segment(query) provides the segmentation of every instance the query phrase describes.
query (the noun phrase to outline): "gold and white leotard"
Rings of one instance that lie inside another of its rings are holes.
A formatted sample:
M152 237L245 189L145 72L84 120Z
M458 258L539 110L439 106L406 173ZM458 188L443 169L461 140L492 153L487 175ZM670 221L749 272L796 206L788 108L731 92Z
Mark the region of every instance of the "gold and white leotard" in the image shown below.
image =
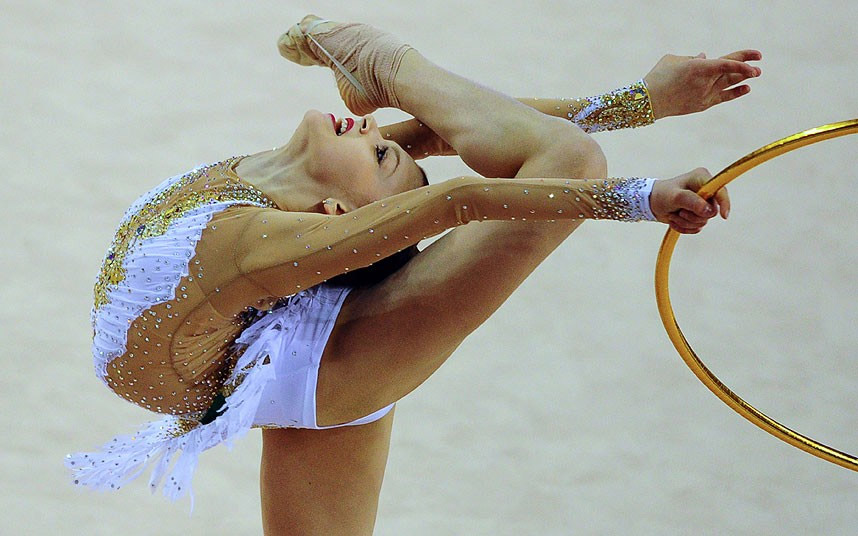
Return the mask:
M549 221L564 219L609 219L627 221L654 219L648 205L653 179L490 179L463 177L405 192L338 216L283 211L263 192L241 179L235 172L239 156L167 180L134 203L122 219L97 280L92 314L94 362L97 374L119 396L165 416L132 436L115 438L98 452L69 455L65 463L73 470L77 484L103 489L117 488L140 473L148 463L154 464L151 486L170 473L163 492L175 499L187 493L197 457L202 451L239 436L256 424L260 401L269 400L279 363L264 343L268 332L243 345L239 339L248 327L261 328L259 313L281 306L283 298L302 293L338 275L370 265L450 228L484 220ZM315 427L313 392L307 402L283 423L264 421L267 425ZM264 327L278 330L285 326L268 319ZM170 469L170 459L181 450L181 456ZM273 395L275 402L285 396L281 390ZM290 315L289 310L277 309L277 314Z

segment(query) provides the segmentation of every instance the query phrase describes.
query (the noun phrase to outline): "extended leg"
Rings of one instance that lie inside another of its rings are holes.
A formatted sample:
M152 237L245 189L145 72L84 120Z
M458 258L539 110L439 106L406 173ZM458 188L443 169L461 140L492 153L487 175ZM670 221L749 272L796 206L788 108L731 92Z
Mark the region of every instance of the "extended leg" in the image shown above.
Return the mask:
M349 23L345 24L325 21L313 15L307 15L302 21L289 29L278 41L278 49L285 58L302 65L321 65L330 67L333 71L343 100L351 111L362 116L382 107L398 107L398 102L392 90L392 84L402 58L409 47L390 35L364 24Z
M378 107L395 106L417 117L450 144L470 167L486 177L514 177L525 162L542 153L553 151L552 140L563 143L567 138L586 144L587 137L574 135L582 131L563 119L546 116L510 98L442 69L396 38L365 24L328 22L309 14L280 38L278 45L283 56L301 65L325 65L333 70L343 99L353 112L365 113ZM369 94L362 98L351 78Z
M341 423L362 416L406 395L434 372L467 335L493 313L533 269L576 228L579 222L567 221L548 224L484 222L456 229L424 251L399 273L373 288L354 292L344 307L323 358L317 394L319 423ZM575 126L532 110L517 102L437 67L415 52L405 54L394 84L402 108L417 116L451 144L473 168L485 174L525 177L599 178L606 175L606 163L597 145Z

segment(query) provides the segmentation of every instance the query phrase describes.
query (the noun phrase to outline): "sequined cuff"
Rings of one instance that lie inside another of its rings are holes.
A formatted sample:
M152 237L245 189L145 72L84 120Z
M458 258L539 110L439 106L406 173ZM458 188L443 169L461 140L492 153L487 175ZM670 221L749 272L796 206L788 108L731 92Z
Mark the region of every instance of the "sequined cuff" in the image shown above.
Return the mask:
M612 219L626 222L649 221L657 221L650 207L650 197L655 180L650 178L627 178L619 181L601 194L605 197L602 209L594 212L595 219Z
M653 187L656 179L648 178L642 179L644 183L637 193L640 204L640 212L641 216L640 220L652 221L656 221L656 217L651 210L650 199Z
M642 79L630 85L599 96L581 99L577 102L581 107L577 113L567 113L568 118L586 132L591 133L608 130L646 126L654 122L654 116L647 87Z

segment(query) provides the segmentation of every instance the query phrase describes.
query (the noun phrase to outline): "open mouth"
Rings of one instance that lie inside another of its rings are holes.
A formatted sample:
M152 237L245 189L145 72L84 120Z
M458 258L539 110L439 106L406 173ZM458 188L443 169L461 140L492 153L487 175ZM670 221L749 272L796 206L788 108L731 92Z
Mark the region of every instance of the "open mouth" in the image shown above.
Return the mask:
M352 129L355 123L354 119L350 118L337 119L333 114L328 114L331 119L333 125L334 131L337 136L340 136Z

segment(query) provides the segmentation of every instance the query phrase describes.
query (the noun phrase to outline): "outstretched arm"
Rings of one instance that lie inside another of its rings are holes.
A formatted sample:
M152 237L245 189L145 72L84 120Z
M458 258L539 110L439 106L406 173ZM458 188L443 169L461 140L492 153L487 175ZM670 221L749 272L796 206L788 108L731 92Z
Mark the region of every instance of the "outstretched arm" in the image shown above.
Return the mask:
M606 166L597 144L580 129L560 119L543 114L512 99L441 69L415 52L405 54L394 83L400 108L413 115L452 146L471 168L486 176L514 177L518 179L462 179L404 195L426 200L426 211L387 200L387 209L394 210L402 226L401 233L384 233L384 245L396 240L416 240L435 233L432 228L476 219L482 223L460 226L430 246L393 276L374 287L357 292L340 315L322 362L317 393L319 423L332 424L360 417L401 398L427 378L474 328L484 321L540 262L575 229L582 219L596 214L595 204L614 195L590 189L620 184L605 178ZM657 217L689 232L696 232L716 211L693 192L709 175L699 171L672 181L656 181L650 201ZM364 222L358 210L339 217L352 225L371 225L363 233L379 234L375 221ZM529 179L525 177L587 177L591 180L557 179ZM354 256L385 253L355 247Z
M761 74L761 70L747 62L763 59L761 53L755 50L740 50L716 59L707 59L702 53L695 57L668 55L664 56L643 79L643 83L638 83L598 96L582 98L517 98L518 101L547 115L569 120L587 132L642 126L658 119L703 111L715 105L733 100L748 93L751 88L742 82ZM415 160L431 156L452 156L458 154L450 145L417 118L382 127L382 134L402 146Z
M608 219L623 221L656 220L671 223L671 213L685 210L689 215L684 232L696 232L716 211L693 192L701 185L682 180L658 181L643 179L554 179L550 178L486 179L475 177L460 177L442 183L402 193L339 215L287 212L275 209L257 209L250 212L243 231L236 241L234 261L243 275L273 296L285 296L317 284L347 271L364 267L429 237L470 222L500 221L519 222L545 222ZM332 213L338 212L337 207L330 207Z
M324 352L317 390L317 421L322 425L340 423L364 416L404 396L431 375L471 331L493 312L540 262L575 229L581 220L568 219L553 223L488 221L461 226L435 242L403 268L374 287L354 290L341 312ZM436 147L445 139L479 173L489 176L605 178L607 166L597 145L579 130L431 65L407 54L395 82L404 109L428 125L428 130L441 136L433 142ZM384 450L366 440L355 445L327 435L314 435L320 442L302 456L298 449L268 450L271 458L262 470L311 459L346 446L350 454ZM269 525L278 520L292 523L287 503L305 504L304 494L289 495L294 486L274 476L263 480L262 493ZM702 200L694 194L694 181L704 179L706 174L698 171L697 176L679 178L677 188L662 196L660 184L669 185L671 181L655 182L651 208L662 211L659 200L691 202L697 206L664 213L680 219L683 210L699 211ZM545 209L559 196L568 196L564 179L558 191L542 191L540 200ZM333 463L317 466L319 470L340 477L336 458ZM373 236L379 245L390 241L370 226L362 236ZM524 198L523 185L506 181L519 201ZM351 46L331 51L343 61L356 48ZM494 184L486 181L474 195L490 194ZM307 506L338 505L337 500L317 500ZM415 214L400 206L399 217L406 220ZM457 206L443 194L442 210ZM290 431L284 431L280 437L264 436L267 447ZM524 218L532 219L531 208L522 206ZM421 79L438 82L430 87L419 83ZM507 210L493 198L494 210ZM280 48L293 56L291 45ZM385 447L389 436L379 433ZM401 145L408 149L409 142L403 136ZM379 482L383 469L373 472ZM294 235L284 235L284 239L298 240ZM341 222L354 216L344 213ZM361 79L365 86L373 80ZM543 364L550 374L550 363Z
M468 334L487 318L537 265L586 218L611 216L623 220L628 210L611 207L629 183L606 179L606 163L599 147L583 130L440 68L393 37L363 25L319 24L319 33L313 33L314 17L307 17L299 28L280 40L281 53L298 63L324 63L317 49L324 46L324 57L337 59L335 70L342 95L352 110L393 105L414 116L451 146L474 171L487 177L515 177L520 180L464 178L410 192L337 217L316 216L306 224L313 232L296 232L288 215L281 216L282 239L274 242L281 248L314 238L305 257L267 268L274 250L247 246L240 261L244 272L278 296L296 290L276 286L295 283L284 268L294 267L293 273L307 276L302 285L314 284L351 267L342 265L353 260L357 268L449 227L477 219L481 224L462 225L434 243L394 276L365 291L341 314L324 357L319 379L317 417L321 424L342 422L366 415L396 400L424 381ZM709 173L698 171L671 181L655 182L651 196L633 194L626 206L648 199L656 217L683 232L697 232L717 211L694 193ZM349 86L352 77L367 91L359 99ZM259 221L248 228L248 236L264 232ZM721 192L722 215L726 215L726 192Z

